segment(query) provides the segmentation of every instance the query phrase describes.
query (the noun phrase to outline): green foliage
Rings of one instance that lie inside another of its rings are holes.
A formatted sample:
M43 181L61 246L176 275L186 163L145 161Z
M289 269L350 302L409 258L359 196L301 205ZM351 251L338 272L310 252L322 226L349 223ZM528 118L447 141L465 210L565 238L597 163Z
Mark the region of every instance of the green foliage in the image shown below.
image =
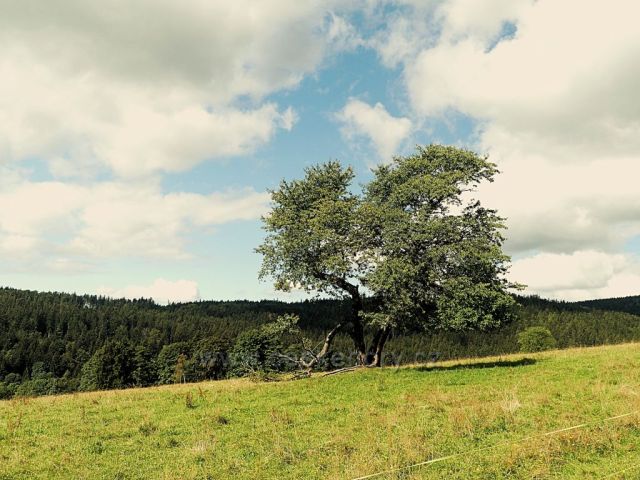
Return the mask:
M135 367L134 360L134 349L129 343L117 340L113 340L106 343L98 352L99 361L98 368L98 374L99 388L103 389L122 388L136 384L133 375Z
M79 387L81 391L90 391L100 389L99 371L101 359L100 355L97 351L83 366L81 372L80 385Z
M518 334L518 344L522 352L538 352L553 349L557 347L557 342L550 330L548 328L540 326L532 326L523 331Z
M273 208L263 221L267 236L257 251L263 255L263 262L259 277L274 277L276 288L287 292L294 286L310 291L317 291L341 296L346 293L340 283L348 279L361 280L367 265L359 262L359 254L363 250L366 239L362 234L358 218L362 199L350 191L354 175L352 168L343 168L338 161L331 162L306 169L304 179L288 182L283 180L278 189L271 192Z
M18 397L22 396L29 397L34 396L51 395L57 393L56 384L56 380L52 378L38 378L40 379L31 380L24 382L18 385L13 394Z
M125 342L116 340L109 340L101 348L97 350L91 358L85 365L82 370L82 374L80 385L83 390L104 389L123 388L129 386L135 385L134 372L136 367L133 347L129 344Z
M176 380L176 368L182 356L182 374L186 376L186 369L184 363L187 357L189 356L191 349L187 342L178 342L163 346L157 357L157 368L159 383L162 384L169 384L178 382L181 380Z
M284 315L273 322L256 329L249 330L240 334L230 352L231 368L231 374L240 376L269 374L273 372L286 371L291 369L295 366L291 359L285 358L285 346L282 339L285 335L300 332L297 328L298 317L291 315Z
M144 387L156 384L158 380L158 366L155 360L154 352L149 348L142 345L136 347L134 350L134 355L132 364L133 368L132 377L135 386Z
M225 337L220 338L216 337L207 337L198 342L193 353L193 359L195 379L200 380L212 379L215 380L224 378L228 375L229 365L228 353L232 345L232 339Z
M463 194L473 191L481 182L490 182L498 172L494 164L468 150L438 145L417 148L413 155L394 158L391 164L373 169L374 178L357 194L352 187L353 171L334 161L306 169L304 179L284 182L272 192L272 211L262 219L267 236L257 251L264 256L260 277L273 277L276 288L287 291L294 287L351 299L352 315L346 322L334 322L335 327L347 331L352 338L360 363L379 364L379 358L392 326L402 330L420 328L429 332L444 330L487 330L498 327L513 320L514 301L507 289L519 287L505 279L510 259L502 251L504 224L496 211L485 208L476 200L467 200ZM364 321L377 328L370 345L366 346ZM373 298L368 304L374 311L365 311L365 291ZM321 351L326 352L334 337L330 337Z
M301 332L298 324L300 320L297 315L289 314L279 316L274 322L268 323L261 328L263 332L276 338L280 338L286 335L299 335Z
M461 194L474 190L479 183L492 180L497 171L495 165L467 150L437 145L418 147L415 154L405 157L396 157L392 164L380 166L374 170L374 178L366 187L365 205L367 210L369 236L375 238L374 259L375 265L367 279L367 286L378 297L381 310L386 313L392 324L402 327L418 324L429 331L446 330L486 330L497 327L513 319L514 300L506 289L517 286L504 279L510 260L502 251L504 221L495 211L483 208L477 200L464 200Z
M577 302L580 304L590 308L608 311L624 312L636 315L640 315L640 295L636 295L634 296L604 299L599 299Z
M18 383L9 384L5 387L4 392L0 392L0 396L6 396L10 393L16 396L30 397L63 393L74 391L78 388L78 382L66 375L61 378L55 378L51 372L46 371L43 362L36 362L33 366L29 379Z
M435 325L435 329L446 329L455 331L476 330L486 331L498 328L507 321L512 321L515 316L515 299L503 290L486 283L474 283L467 278L463 277L444 281L440 286L441 295L436 298L436 313L439 323Z
M9 383L0 382L0 400L8 399L12 398L15 394L19 384L13 383L7 384Z
M45 371L43 362L36 362L33 366L29 380L21 383L15 390L15 396L32 396L47 395L57 393L56 384L56 380L51 373Z
M347 321L351 314L350 302L337 300L317 300L292 303L269 301L200 302L160 307L149 302L99 299L99 297L33 292L0 288L0 382L0 396L13 397L21 383L34 383L21 389L22 394L58 393L106 388L100 372L104 365L100 352L107 343L113 341L124 343L132 362L118 383L124 386L172 383L178 355L182 353L186 356L185 373L187 381L230 377L228 353L239 333L266 325L287 314L294 314L299 320L277 328L282 349L277 352L296 359L305 348L312 349L321 344L327 332L336 321ZM517 334L531 326L545 326L557 340L559 348L640 341L640 317L626 313L597 310L580 304L550 301L534 297L516 297L515 320L495 330L469 330L465 328L424 332L419 325L402 330L395 329L386 346L388 363L403 363L504 354L518 351ZM337 336L323 363L324 368L338 368L355 364L353 343L350 338ZM386 316L365 299L365 309L374 315L366 319L371 325L364 331L368 340L372 338L378 326L387 322ZM289 369L293 363L283 360L276 368ZM452 315L448 323L464 322L464 316L456 317Z
M22 381L22 377L15 373L9 373L4 377L4 381L0 382L0 399L7 399L13 397L18 387Z

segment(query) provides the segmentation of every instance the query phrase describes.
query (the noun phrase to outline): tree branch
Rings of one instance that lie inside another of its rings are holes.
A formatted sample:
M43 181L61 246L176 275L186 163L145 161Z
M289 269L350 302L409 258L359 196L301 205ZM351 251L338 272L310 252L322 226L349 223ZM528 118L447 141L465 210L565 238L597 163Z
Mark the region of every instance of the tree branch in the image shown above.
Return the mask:
M312 273L320 280L326 281L339 288L347 292L354 300L356 299L361 300L361 297L358 286L350 283L342 277L335 275L329 274L316 270Z
M312 358L306 363L301 357L298 363L305 368L310 370L323 358L329 353L333 339L342 328L344 324L340 323L328 332L326 336L321 350L316 354L307 349L307 352L311 354L313 358Z

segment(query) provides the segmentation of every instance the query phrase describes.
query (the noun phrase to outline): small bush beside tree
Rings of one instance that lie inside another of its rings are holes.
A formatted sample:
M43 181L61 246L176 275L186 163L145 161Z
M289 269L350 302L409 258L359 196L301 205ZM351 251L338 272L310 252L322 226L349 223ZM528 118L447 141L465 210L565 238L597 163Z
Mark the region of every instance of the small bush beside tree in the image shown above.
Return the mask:
M542 326L534 326L526 329L518 334L517 341L521 352L538 352L553 349L557 347L557 341L549 329Z
M272 333L266 326L249 330L242 333L238 336L234 345L230 352L231 374L237 376L244 376L262 373L272 373L282 370L279 354L284 348L279 338Z

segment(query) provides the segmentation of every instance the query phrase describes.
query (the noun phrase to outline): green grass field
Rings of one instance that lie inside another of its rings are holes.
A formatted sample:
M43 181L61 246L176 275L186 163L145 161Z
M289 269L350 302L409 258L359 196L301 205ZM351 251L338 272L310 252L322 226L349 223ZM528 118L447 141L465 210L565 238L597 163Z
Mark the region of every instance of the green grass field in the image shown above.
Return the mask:
M98 479L283 479L340 478L349 479L454 454L461 455L436 463L387 474L376 478L457 479L640 478L640 413L608 421L602 419L640 410L640 344L623 345L494 358L393 369L364 370L303 380L266 383L237 380L26 399L0 402L0 479ZM586 423L583 427L550 435L540 434Z

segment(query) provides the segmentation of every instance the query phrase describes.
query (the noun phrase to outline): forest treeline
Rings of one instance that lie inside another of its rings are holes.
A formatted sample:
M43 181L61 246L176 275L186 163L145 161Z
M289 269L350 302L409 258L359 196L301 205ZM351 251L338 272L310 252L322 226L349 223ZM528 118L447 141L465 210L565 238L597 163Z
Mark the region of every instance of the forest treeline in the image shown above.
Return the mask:
M603 310L607 310L630 313L636 315L640 315L640 295L636 296L620 297L613 298L591 300L578 302L578 304L589 308L593 308Z
M15 395L39 395L98 389L143 386L221 378L264 370L284 370L292 368L289 352L299 347L292 337L277 337L266 330L281 315L292 314L299 317L298 327L308 340L319 342L335 320L349 315L349 305L340 301L319 299L293 303L274 301L208 301L160 306L149 300L115 300L97 296L39 292L2 288L0 292L0 398L9 398ZM510 353L518 351L517 334L530 326L544 326L551 331L560 348L640 341L640 297L632 297L576 303L559 302L533 297L518 297L517 317L513 322L494 332L440 333L413 331L393 332L387 346L386 363L405 363ZM353 364L352 345L347 337L337 337L324 368L336 368Z

